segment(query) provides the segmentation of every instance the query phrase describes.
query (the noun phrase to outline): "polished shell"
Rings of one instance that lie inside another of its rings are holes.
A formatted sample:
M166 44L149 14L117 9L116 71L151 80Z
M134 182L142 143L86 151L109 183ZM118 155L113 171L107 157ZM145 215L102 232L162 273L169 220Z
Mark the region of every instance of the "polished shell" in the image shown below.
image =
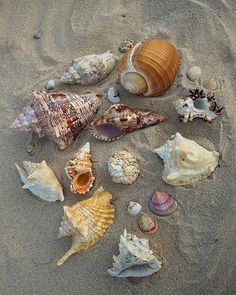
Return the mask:
M162 216L164 216L172 214L177 208L177 203L171 194L161 191L156 190L151 197L149 203L149 209L155 214Z
M155 233L156 233L159 228L159 226L155 220L150 216L148 214L142 213L141 214L138 219L138 225L140 229L143 233L151 235Z

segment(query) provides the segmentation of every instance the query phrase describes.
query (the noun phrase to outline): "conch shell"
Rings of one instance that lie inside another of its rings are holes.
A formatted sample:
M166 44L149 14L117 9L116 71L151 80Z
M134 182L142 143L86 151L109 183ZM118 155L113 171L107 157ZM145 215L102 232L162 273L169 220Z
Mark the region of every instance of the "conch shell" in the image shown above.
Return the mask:
M91 155L90 150L90 146L89 142L83 146L67 164L65 169L67 176L71 179L71 183L70 188L73 193L85 194L87 192L92 188L95 178L93 174L92 167Z
M37 91L33 92L34 97L33 101L29 106L25 107L23 111L10 127L21 131L32 132L36 132L40 137L47 136L52 139L58 144L60 149L64 149L71 145L78 135L86 128L87 124L92 121L94 116L101 104L101 100L93 93L89 93L78 95L71 93L67 93L52 91L53 92Z
M72 254L81 252L95 245L98 241L104 234L108 228L113 222L115 208L111 203L112 195L101 187L94 193L93 197L90 198L77 203L71 207L64 206L64 216L63 221L59 230L59 237L72 236L72 245L70 250L58 261L57 265L62 265Z
M204 148L192 140L185 138L177 132L172 140L168 140L164 145L153 151L156 153L163 159L164 163L164 169L162 175L162 179L167 183L174 186L178 186L190 184L201 180L210 176L217 167L220 155L217 151L209 151Z
M117 104L112 106L107 110L105 112L100 118L94 120L90 125L90 131L94 137L101 140L108 141L116 140L126 133L131 132L135 130L143 128L168 120L168 117L165 115L159 115L154 112L146 112L138 110L134 110L126 105L122 104Z
M113 267L107 270L110 276L119 277L145 277L150 275L160 270L162 263L154 256L152 251L149 248L149 240L137 238L135 235L129 234L127 232L125 228L124 235L120 235L119 252L120 252L118 256L113 256Z
M52 202L59 200L63 202L64 198L62 187L51 168L47 165L45 161L43 161L40 163L35 163L28 161L23 161L23 169L21 168L15 163L15 165L20 175L21 179L24 184L23 188L28 189L35 195L39 197L44 200Z
M73 84L86 85L90 85L95 84L109 75L114 68L115 67L116 57L110 50L104 53L99 55L94 54L83 56L73 61L72 65L66 73L61 77L60 81L63 83Z
M173 82L176 76L180 61L180 56L178 51L174 45L166 40L158 39L151 39L137 44L126 52L122 58L119 66L120 80L123 87L131 93L137 95L142 94L145 96L158 96L166 92Z
M191 121L196 118L201 118L206 121L210 123L212 120L220 115L223 109L224 108L218 106L214 97L214 94L210 94L210 93L206 95L202 90L194 89L196 90L190 90L190 93L183 99L178 100L177 104L176 109L179 115L179 119L184 122L187 123L185 122Z

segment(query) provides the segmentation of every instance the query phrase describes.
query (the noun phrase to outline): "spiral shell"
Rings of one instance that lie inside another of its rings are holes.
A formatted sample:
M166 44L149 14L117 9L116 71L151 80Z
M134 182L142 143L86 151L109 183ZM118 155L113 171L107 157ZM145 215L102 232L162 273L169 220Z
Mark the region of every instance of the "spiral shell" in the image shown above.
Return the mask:
M142 94L145 96L158 96L166 92L173 82L176 76L180 60L180 56L176 47L171 43L165 40L159 39L152 39L144 42L136 44L132 49L128 50L121 60L119 67L120 79L122 86L131 93L137 95Z

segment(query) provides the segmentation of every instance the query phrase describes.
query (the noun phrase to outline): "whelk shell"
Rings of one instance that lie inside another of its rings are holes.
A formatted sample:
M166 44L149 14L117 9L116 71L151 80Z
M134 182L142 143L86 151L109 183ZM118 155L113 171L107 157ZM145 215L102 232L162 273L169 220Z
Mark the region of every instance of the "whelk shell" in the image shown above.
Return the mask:
M156 233L159 228L159 226L155 220L150 216L148 214L142 213L141 214L138 219L138 225L140 229L143 233L151 235L155 233Z
M149 209L155 214L162 216L164 216L172 214L177 208L177 203L171 194L161 191L155 190L155 191L151 197L149 203Z

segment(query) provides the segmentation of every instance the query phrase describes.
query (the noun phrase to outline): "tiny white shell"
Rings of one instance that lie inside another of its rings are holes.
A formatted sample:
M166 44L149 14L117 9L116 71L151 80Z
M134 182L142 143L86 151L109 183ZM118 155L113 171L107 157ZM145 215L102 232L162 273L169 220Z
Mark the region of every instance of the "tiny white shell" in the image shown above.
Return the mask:
M110 87L108 90L107 94L107 98L109 102L115 104L120 103L120 98L118 90L113 87Z
M50 80L46 82L45 87L46 90L53 90L55 87L55 81L54 80Z
M142 210L142 206L138 203L133 201L130 201L128 207L128 213L134 216L138 215L141 211Z

